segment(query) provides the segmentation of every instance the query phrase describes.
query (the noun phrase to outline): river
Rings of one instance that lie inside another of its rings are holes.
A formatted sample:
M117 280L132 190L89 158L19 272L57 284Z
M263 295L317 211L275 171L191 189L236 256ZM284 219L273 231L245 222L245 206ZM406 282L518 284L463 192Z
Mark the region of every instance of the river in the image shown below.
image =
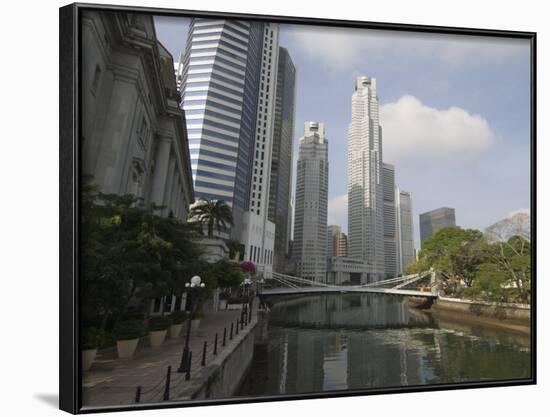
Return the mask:
M429 313L410 308L403 297L373 294L348 294L319 295L287 300L280 299L272 306L266 336L256 342L252 363L237 394L251 396L320 392L355 389L384 388L444 383L490 381L525 378L530 378L531 349L529 336L478 325L466 325L458 320L438 320Z

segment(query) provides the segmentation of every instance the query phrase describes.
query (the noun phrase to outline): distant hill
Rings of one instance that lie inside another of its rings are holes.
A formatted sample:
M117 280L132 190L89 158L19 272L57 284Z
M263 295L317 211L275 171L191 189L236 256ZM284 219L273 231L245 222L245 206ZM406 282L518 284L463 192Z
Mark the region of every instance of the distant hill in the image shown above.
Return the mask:
M499 221L490 226L485 229L485 234L489 242L506 241L513 236L520 236L530 241L530 231L531 229L530 214L523 212L518 212L505 219Z

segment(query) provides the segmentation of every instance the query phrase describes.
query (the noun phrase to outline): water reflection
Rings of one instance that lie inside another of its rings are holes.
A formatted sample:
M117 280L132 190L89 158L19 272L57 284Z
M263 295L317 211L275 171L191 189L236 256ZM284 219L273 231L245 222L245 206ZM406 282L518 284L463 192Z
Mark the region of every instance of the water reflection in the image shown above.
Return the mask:
M240 391L239 395L253 395L314 392L455 382L526 378L530 376L530 349L505 332L491 329L486 333L482 330L441 323L430 315L409 308L402 298L371 294L341 294L310 297L278 303L272 309L267 340L256 345L252 366Z

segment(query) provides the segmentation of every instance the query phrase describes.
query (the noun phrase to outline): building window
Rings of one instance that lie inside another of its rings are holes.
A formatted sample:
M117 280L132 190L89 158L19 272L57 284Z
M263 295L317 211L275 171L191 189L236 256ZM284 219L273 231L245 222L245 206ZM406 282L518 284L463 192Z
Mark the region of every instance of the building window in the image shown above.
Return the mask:
M99 65L96 65L93 78L91 87L91 91L94 96L96 95L100 80L101 74L101 69Z
M138 136L138 143L141 149L144 150L146 149L147 136L148 130L148 125L145 116L143 116L137 132Z

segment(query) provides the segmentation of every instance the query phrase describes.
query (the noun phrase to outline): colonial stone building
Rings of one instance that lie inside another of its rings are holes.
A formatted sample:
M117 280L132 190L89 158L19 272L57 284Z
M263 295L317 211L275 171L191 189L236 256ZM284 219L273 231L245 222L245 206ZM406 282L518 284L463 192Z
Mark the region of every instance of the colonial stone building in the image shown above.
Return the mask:
M146 14L87 12L82 15L82 49L81 102L82 106L81 149L82 175L90 177L103 193L133 194L141 199L140 204L163 206L162 215L171 215L186 222L189 206L194 200L192 176L184 114L179 106L180 98L176 83L172 56L157 40L152 17Z

